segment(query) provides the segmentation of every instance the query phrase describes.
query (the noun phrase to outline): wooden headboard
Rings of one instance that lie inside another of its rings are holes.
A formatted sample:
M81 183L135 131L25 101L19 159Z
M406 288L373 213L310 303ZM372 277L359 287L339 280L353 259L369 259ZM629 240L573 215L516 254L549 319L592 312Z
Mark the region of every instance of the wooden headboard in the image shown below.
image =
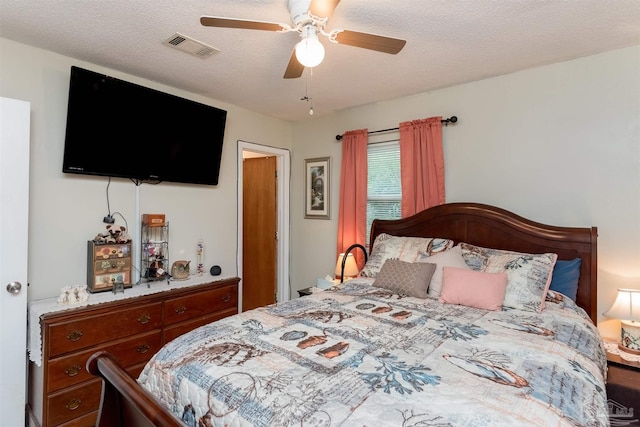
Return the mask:
M571 260L578 257L582 259L576 303L585 310L595 324L597 320L597 227L563 227L547 225L529 220L506 210L493 206L477 203L449 203L430 208L407 218L396 220L373 220L369 245L372 249L375 238L382 233L399 236L449 238L457 243L464 242L484 247L530 253L556 253L559 260Z

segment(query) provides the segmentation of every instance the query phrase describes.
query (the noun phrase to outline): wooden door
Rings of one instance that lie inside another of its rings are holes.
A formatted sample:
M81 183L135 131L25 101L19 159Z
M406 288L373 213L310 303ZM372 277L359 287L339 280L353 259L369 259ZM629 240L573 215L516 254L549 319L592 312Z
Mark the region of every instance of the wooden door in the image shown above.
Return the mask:
M276 302L277 272L277 195L276 156L269 157L248 158L243 160L243 245L242 310L244 311Z

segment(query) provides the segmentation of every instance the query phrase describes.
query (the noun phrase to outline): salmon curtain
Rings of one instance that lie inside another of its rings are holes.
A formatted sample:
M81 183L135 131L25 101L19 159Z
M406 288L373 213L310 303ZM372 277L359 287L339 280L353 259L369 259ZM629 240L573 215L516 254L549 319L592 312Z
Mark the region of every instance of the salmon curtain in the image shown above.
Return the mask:
M402 193L401 214L403 218L410 216L429 207L445 203L444 160L442 141L442 128L441 117L432 117L430 118L403 122L399 124L400 138L400 152Z
M342 151L338 225L337 248L336 258L353 244L358 243L366 247L365 237L366 233L367 185L368 178L367 163L367 152L368 132L367 128L344 133L342 141ZM364 255L359 248L352 251L360 271L365 266Z

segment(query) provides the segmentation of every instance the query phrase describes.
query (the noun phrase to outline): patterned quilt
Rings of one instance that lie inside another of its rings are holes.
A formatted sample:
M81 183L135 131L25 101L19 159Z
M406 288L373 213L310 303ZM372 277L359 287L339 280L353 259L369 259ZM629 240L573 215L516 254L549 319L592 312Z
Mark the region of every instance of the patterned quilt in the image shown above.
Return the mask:
M606 356L599 334L582 309L568 299L554 301L540 314L516 310L490 311L440 303L436 300L400 296L370 285L373 279L355 279L336 290L329 290L283 303L256 309L203 326L170 342L150 360L137 381L158 398L188 426L532 426L607 426L609 422L605 390Z

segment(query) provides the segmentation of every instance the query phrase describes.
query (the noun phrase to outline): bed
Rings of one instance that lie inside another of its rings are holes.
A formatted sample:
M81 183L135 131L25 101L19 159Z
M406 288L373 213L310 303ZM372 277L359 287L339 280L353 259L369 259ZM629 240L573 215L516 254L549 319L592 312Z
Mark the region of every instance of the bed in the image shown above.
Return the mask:
M505 426L530 425L605 426L609 423L605 389L606 359L603 344L595 327L597 286L597 227L558 227L537 223L500 208L476 203L452 203L434 207L402 220L377 220L372 223L369 259L361 277L330 290L275 305L259 308L206 325L169 342L150 360L137 380L128 376L109 353L97 353L88 360L88 370L104 379L98 426L134 425L179 426L286 426L290 425ZM572 297L547 289L558 263L575 263L577 289ZM521 279L544 287L542 298L511 289ZM430 295L414 284L426 279L435 289L437 270L439 296ZM457 251L463 255L464 268L443 260ZM399 252L391 250L398 241L423 248L414 254L403 245Z

